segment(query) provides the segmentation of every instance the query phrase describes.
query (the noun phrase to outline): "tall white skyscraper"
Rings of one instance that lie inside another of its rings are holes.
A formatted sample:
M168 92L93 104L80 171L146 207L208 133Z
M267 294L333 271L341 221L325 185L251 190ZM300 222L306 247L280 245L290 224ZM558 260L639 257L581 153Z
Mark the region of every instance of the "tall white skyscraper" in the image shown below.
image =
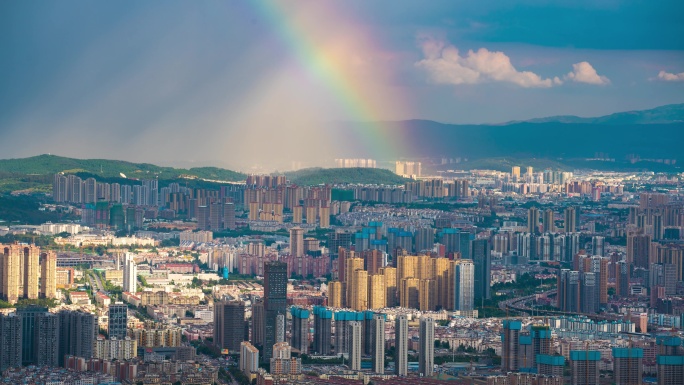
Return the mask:
M125 259L123 279L123 292L136 293L137 291L137 266L131 254L127 252Z
M470 260L462 260L456 265L455 274L455 280L454 285L455 289L454 302L455 300L454 309L457 310L473 310L474 306L474 263Z
M408 369L408 319L406 315L398 315L395 320L395 373L399 376L406 376Z
M428 377L433 375L434 363L434 319L428 317L420 318L419 351L419 373L423 376Z
M384 374L385 344L385 316L382 314L377 314L373 316L372 325L372 344L373 348L372 355L373 373Z
M351 321L348 326L349 330L349 366L351 370L361 370L361 357L363 352L362 335L362 329L361 322L355 321Z

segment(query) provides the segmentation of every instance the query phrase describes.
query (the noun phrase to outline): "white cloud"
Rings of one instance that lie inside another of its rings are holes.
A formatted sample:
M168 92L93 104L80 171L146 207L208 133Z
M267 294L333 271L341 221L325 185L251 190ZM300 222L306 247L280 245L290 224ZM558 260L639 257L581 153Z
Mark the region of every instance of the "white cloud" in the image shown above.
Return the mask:
M579 63L573 64L573 71L569 73L564 78L575 82L591 84L598 85L606 85L610 83L610 80L606 77L598 74L591 64L585 61Z
M658 79L666 81L684 81L684 72L679 73L677 74L673 73L669 73L665 71L660 71L658 75Z
M509 57L502 52L492 51L482 48L476 51L470 50L465 56L461 56L457 48L437 39L427 37L419 40L425 58L414 64L418 67L426 71L433 82L440 84L475 84L489 82L505 82L512 83L525 88L536 87L549 87L563 82L558 78L545 79L530 71L518 71L512 64Z

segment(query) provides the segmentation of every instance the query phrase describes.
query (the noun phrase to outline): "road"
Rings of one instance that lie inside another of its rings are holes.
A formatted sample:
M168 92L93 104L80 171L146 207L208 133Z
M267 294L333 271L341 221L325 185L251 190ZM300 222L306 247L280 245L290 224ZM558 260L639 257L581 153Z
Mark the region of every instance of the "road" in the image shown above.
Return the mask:
M96 283L99 291L104 291L104 288L102 283L98 275L92 272L89 275L92 277L94 277Z
M506 311L515 311L521 313L522 316L528 316L533 310L536 311L538 310L530 308L525 303L534 299L538 293L535 294L523 297L515 298L500 302L498 304L500 309ZM542 293L548 296L555 295L557 291L554 289Z

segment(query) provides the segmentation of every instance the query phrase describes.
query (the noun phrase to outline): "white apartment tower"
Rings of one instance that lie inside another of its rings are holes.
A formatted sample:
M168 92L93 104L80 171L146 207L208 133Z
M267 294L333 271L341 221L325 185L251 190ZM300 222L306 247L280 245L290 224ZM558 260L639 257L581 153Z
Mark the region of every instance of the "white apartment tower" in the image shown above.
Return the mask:
M123 281L123 292L136 293L137 291L137 266L134 260L132 255L130 253L126 253L124 268Z

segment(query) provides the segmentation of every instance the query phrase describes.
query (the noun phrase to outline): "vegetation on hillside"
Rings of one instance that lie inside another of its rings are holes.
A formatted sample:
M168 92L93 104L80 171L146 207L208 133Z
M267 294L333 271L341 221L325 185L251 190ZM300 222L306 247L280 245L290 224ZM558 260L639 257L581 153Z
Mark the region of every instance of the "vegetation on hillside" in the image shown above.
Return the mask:
M5 221L7 224L14 223L36 225L50 221L54 223L75 218L69 214L61 212L40 211L40 201L39 197L30 195L21 195L17 196L7 195L0 195L0 221Z
M292 172L286 173L286 177L292 182L299 185L339 184L373 184L396 185L403 185L407 180L386 169L368 168L310 168Z
M41 155L27 158L0 160L0 172L15 174L32 175L48 175L60 172L71 173L85 172L104 178L119 178L122 172L127 178L142 179L151 179L156 178L162 180L185 178L196 178L219 181L239 181L245 179L245 175L234 171L213 167L201 167L186 169L159 166L146 163L134 163L118 160L94 159L78 159L49 155Z

